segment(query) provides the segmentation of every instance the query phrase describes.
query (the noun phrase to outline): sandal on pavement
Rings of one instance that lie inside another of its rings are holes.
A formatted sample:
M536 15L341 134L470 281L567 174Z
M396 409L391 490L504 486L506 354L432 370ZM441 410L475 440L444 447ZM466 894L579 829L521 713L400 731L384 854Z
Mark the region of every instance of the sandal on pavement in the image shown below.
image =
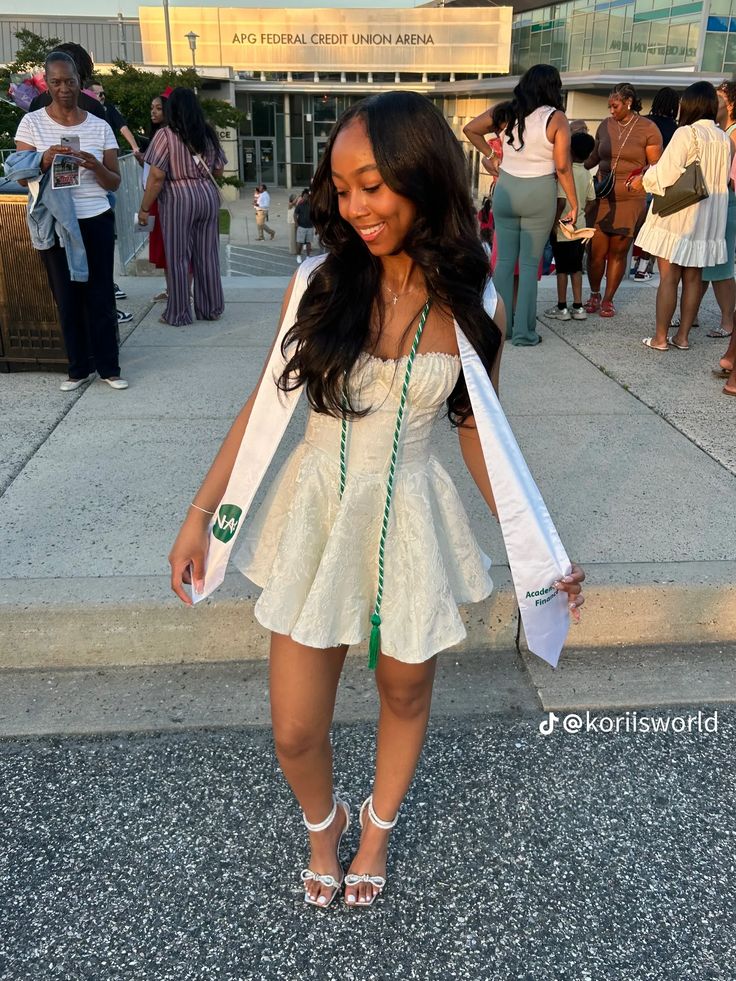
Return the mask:
M154 301L163 301L168 300L168 290L163 290L155 295L153 298Z
M733 391L728 389L724 386L722 389L722 393L728 396L735 397L736 397L736 391Z
M349 873L345 877L345 885L352 887L364 882L368 883L374 887L374 891L370 900L350 903L346 901L346 905L355 906L360 906L364 908L371 906L376 899L382 892L386 884L386 879L382 876L372 876L368 873L360 874ZM364 813L367 808L369 818L373 824L382 830L390 831L394 828L398 820L399 814L397 813L392 821L384 821L378 817L374 809L372 794L361 805L359 818L361 829L364 825Z
M642 338L642 344L651 350L661 353L666 353L668 350L668 348L662 348L654 346L653 342L654 338L650 337Z
M301 879L303 883L313 881L333 890L328 900L321 902L317 899L312 899L305 886L304 903L326 909L330 905L342 887L344 875L339 881L329 874L319 874L309 869L304 869L301 873ZM346 823L338 839L336 851L338 865L342 868L339 855L341 842L344 835L348 830L350 825L350 813L348 803L333 796L333 807L326 819L321 822L314 824L307 821L306 817L302 814L304 824L310 832L318 832L323 831L330 827L336 817L338 806L343 808L346 818Z
M731 331L726 331L723 327L719 327L711 330L706 333L706 336L710 338L722 339L726 339L730 338L732 333Z
M616 311L612 301L603 300L600 304L599 315L604 318L611 318L615 316Z
M601 305L601 293L591 293L591 295L585 304L584 307L587 313L597 313Z
M668 337L667 342L670 346L682 351L690 350L690 344L683 345L679 344L672 338Z
M711 369L713 376L720 378L727 378L731 375L731 370L719 367Z

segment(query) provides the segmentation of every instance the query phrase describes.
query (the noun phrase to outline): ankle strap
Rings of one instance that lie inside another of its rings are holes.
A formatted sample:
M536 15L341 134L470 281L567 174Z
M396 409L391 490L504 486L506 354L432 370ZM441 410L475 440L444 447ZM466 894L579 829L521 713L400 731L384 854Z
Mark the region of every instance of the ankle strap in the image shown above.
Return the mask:
M305 825L310 832L320 832L328 828L332 823L336 815L338 803L336 798L333 794L333 806L327 818L323 821L318 823L312 823L308 822L303 812L302 813L303 820Z
M364 802L360 809L361 819L364 809L367 807L370 820L378 827L383 830L390 830L394 828L398 820L399 816L398 810L392 821L384 821L378 817L373 806L373 798L371 794Z

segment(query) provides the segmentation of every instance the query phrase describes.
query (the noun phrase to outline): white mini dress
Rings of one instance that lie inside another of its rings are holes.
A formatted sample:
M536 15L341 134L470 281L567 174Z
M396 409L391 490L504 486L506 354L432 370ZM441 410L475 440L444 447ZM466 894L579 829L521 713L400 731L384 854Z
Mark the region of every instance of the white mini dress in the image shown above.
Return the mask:
M407 359L383 360L363 354L350 376L351 399L356 407L373 409L365 417L349 420L347 448L347 476L344 496L340 499L340 419L310 410L304 438L283 466L256 515L244 526L234 564L262 590L254 614L263 626L316 649L356 644L368 637L377 588L379 544L392 442ZM489 572L491 561L480 549L454 483L431 451L433 427L460 375L460 357L432 352L415 356L404 415L385 552L384 589L381 613L381 652L405 663L419 663L465 639L466 633L457 605L479 601L489 596L493 587Z

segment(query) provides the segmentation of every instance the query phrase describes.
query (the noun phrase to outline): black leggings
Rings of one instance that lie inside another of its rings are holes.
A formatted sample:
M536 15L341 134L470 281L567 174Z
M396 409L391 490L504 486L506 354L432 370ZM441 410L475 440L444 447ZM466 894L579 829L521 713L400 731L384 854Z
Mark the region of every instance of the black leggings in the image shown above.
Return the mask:
M71 282L65 251L57 241L51 249L40 251L47 273L52 293L58 308L69 365L69 377L75 380L85 378L95 369L102 378L118 377L120 373L117 334L118 325L113 282L114 250L114 219L112 209L102 214L78 221L87 256L89 271L88 283Z

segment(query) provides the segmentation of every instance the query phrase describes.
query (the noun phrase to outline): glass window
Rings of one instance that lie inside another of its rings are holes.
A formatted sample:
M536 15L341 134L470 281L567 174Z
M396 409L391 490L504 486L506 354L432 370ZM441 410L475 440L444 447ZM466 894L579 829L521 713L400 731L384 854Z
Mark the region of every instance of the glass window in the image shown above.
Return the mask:
M725 53L725 62L727 63L736 62L736 34L728 34Z
M669 31L666 54L666 63L671 64L680 64L687 61L689 25L671 25Z
M720 34L707 33L704 48L702 66L702 71L722 72L726 45L726 35Z
M608 27L608 15L598 15L595 17L592 35L591 54L597 54L602 53L606 50Z
M731 0L711 0L709 10L710 14L715 16L722 15L728 16L731 12L732 8L732 4Z
M666 55L669 26L666 21L658 21L651 24L649 48L647 64L654 65L664 64Z
M314 106L314 120L322 122L335 122L337 118L337 101L335 96L324 95L320 97L315 97Z

